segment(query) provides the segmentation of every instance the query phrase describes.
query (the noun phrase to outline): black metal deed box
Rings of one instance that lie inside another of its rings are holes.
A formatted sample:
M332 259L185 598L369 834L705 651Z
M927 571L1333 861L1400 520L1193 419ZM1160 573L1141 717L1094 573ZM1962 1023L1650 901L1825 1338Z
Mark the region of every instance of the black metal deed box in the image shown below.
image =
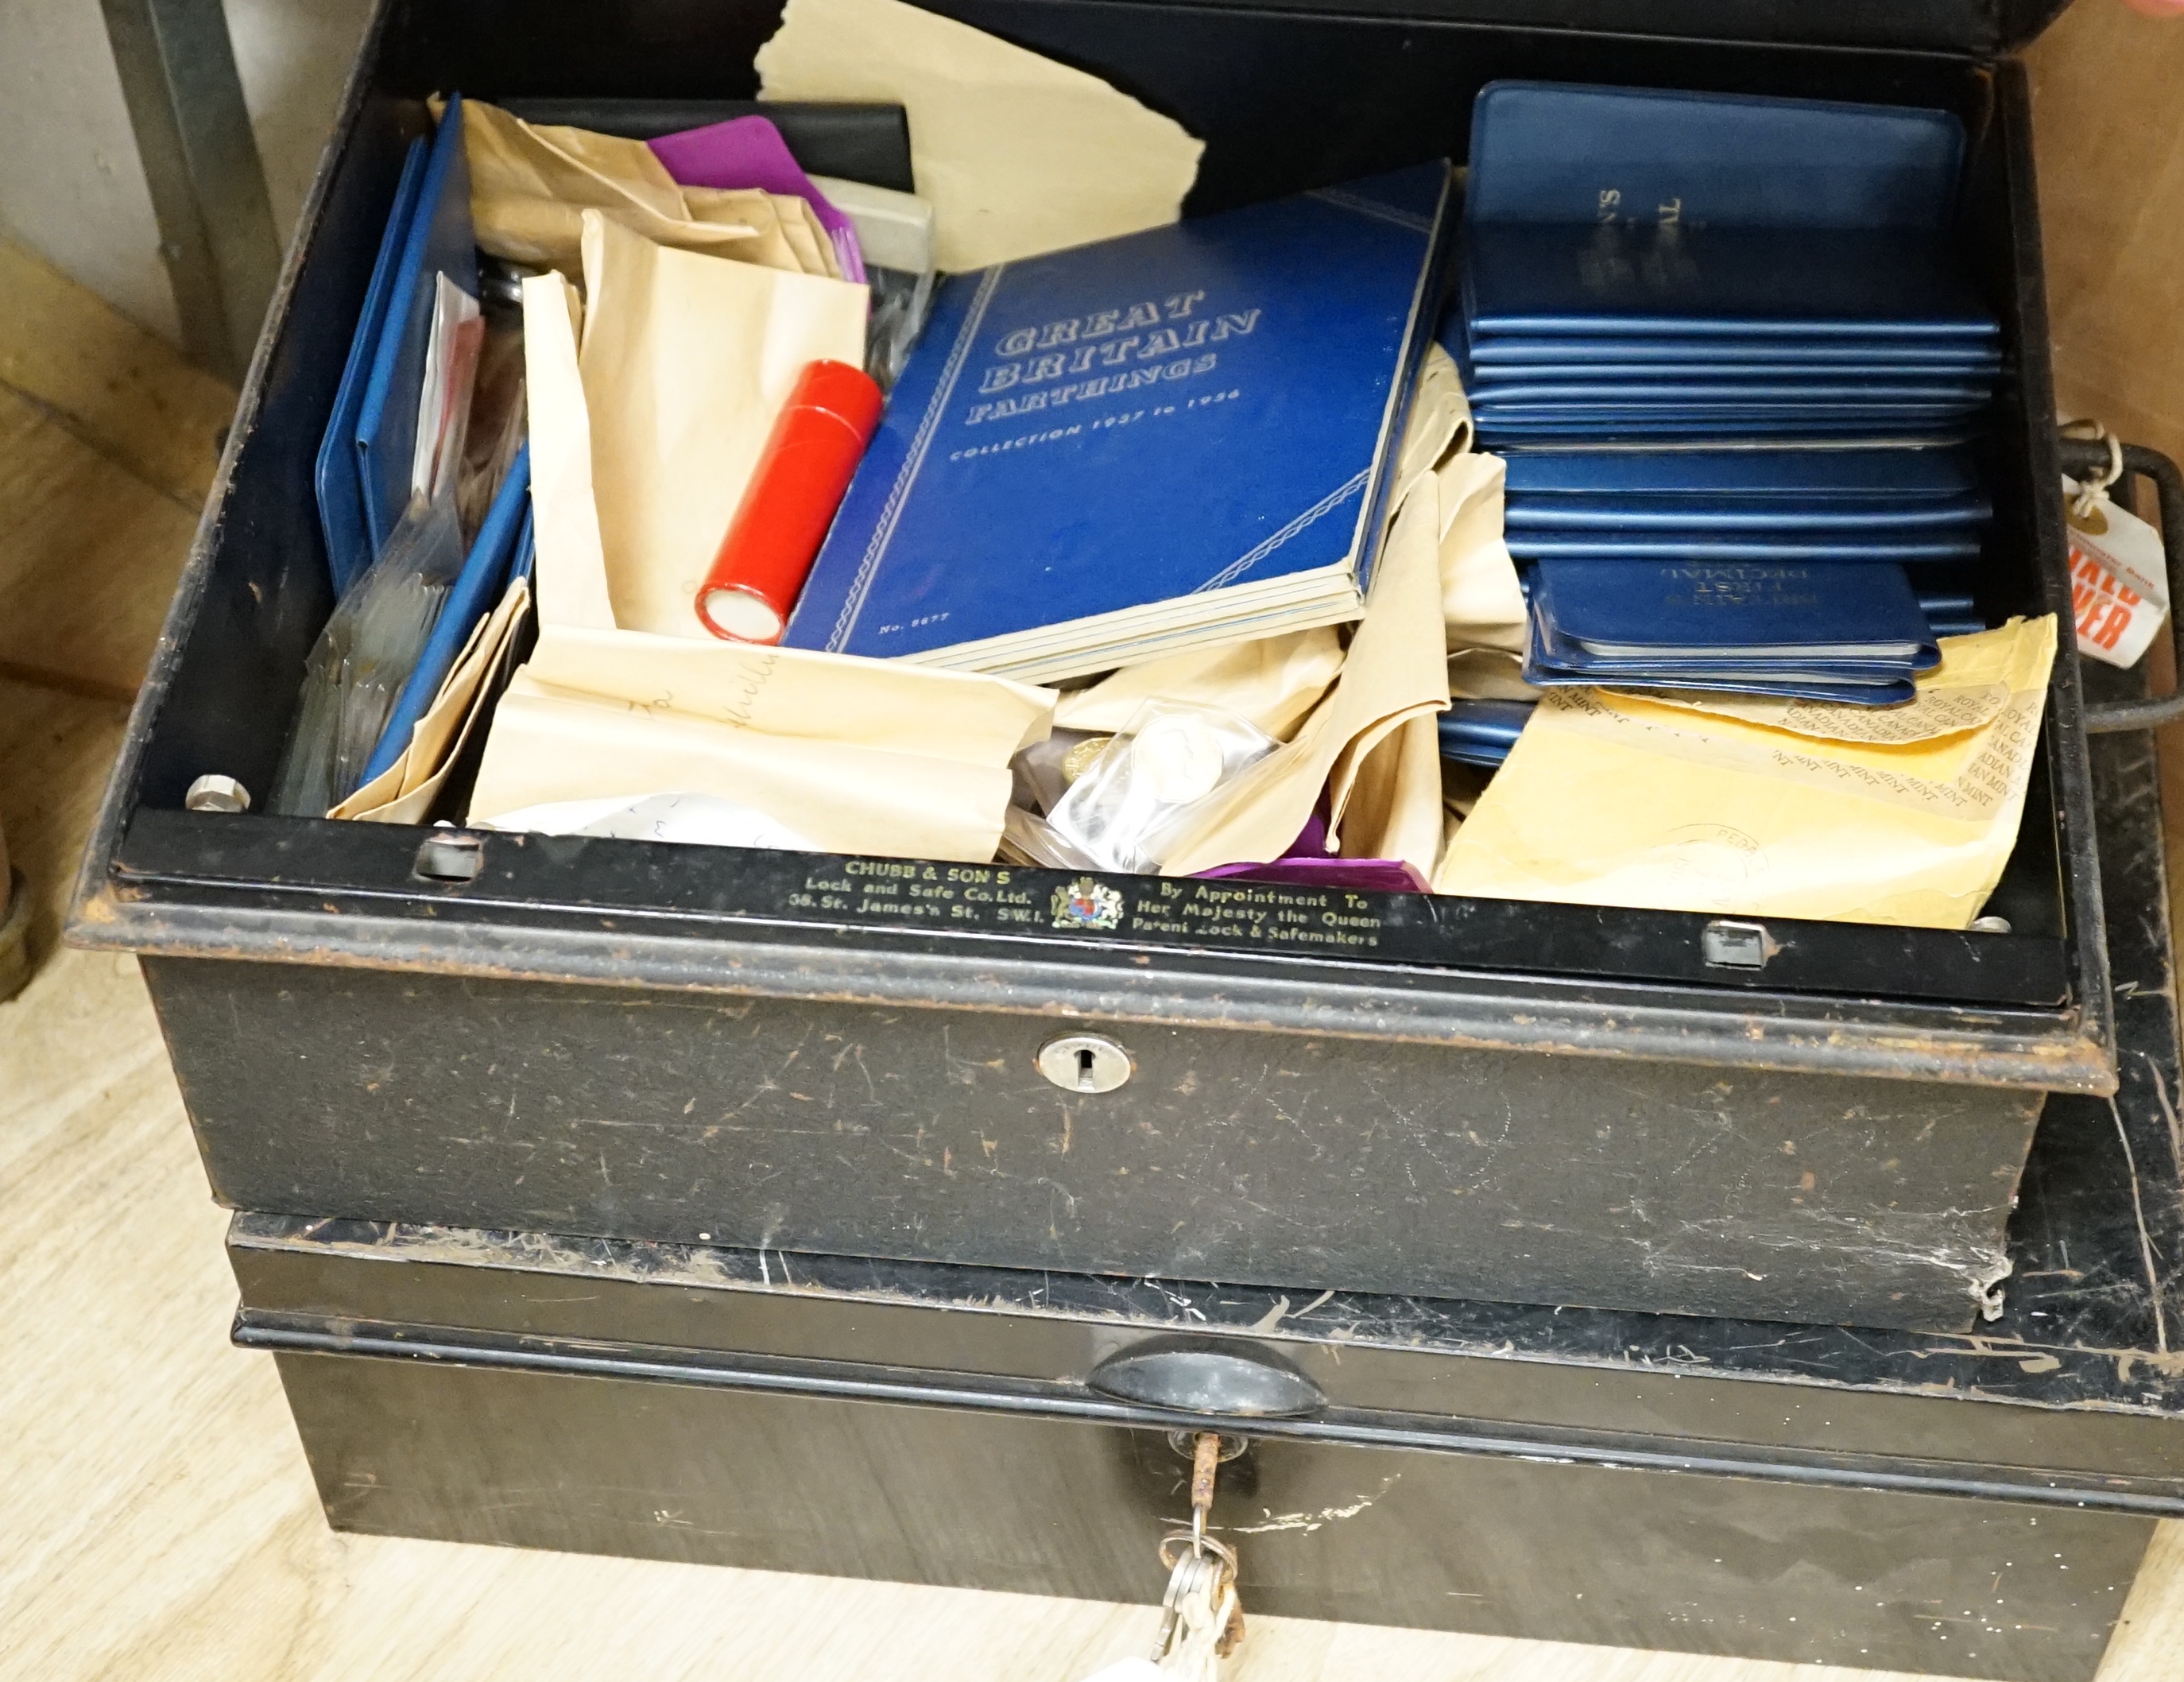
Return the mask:
M331 1523L351 1530L1145 1602L1162 1586L1152 1545L1188 1511L1187 1433L1214 1428L1248 1445L1222 1470L1212 1526L1240 1550L1242 1599L1252 1612L2032 1682L2090 1682L2159 1518L2184 1516L2184 1198L2175 1126L2178 1039L2153 753L2144 736L2095 744L2111 912L2124 1078L2115 1099L2060 1094L2043 1114L2007 1237L2014 1272L2004 1312L1976 1337L1225 1285L240 1213L227 1245L242 1298L234 1340L273 1352Z
M226 458L84 868L74 938L140 953L217 1197L258 1211L1008 1266L1934 1328L1967 1326L2007 1271L2003 1228L2044 1094L2113 1088L2112 1025L2079 676L2059 665L2016 856L1994 903L2007 934L1769 921L1763 969L1724 966L1702 916L1112 878L1123 910L1112 929L1059 926L1067 876L1034 871L499 835L421 852L426 830L184 811L184 789L207 771L268 788L307 650L331 606L309 472L402 156L435 89L496 98L724 99L753 93L752 54L777 19L767 1L389 0L369 37L261 342ZM1971 136L1959 237L2009 348L1987 463L1998 514L1975 583L1986 615L2069 611L2025 76L2007 54L2041 19L1986 1L1891 8L1422 0L1296 7L1067 0L948 0L937 9L1107 78L1206 140L1196 212L1463 151L1477 89L1509 75L1945 106ZM1131 1078L1096 1095L1056 1089L1036 1066L1042 1046L1072 1032L1104 1035Z

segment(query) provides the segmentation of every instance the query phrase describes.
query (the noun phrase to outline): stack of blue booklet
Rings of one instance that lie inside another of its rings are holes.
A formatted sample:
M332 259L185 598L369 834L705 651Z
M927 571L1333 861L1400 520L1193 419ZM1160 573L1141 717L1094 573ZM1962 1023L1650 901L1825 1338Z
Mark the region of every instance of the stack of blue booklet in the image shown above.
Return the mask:
M1507 455L1507 543L1525 575L1530 619L1524 675L1532 683L1704 689L1886 705L1910 698L1914 675L1937 662L1936 637L1980 629L1971 579L1993 513L1969 443L2003 364L1998 323L1968 281L1951 241L1965 136L1947 111L1507 81L1485 88L1475 104L1461 290L1441 335L1463 373L1481 442ZM1463 718L1446 733L1449 756L1490 765L1509 721L1498 713Z
M1407 403L1435 325L1453 181L1444 161L950 278L826 540L786 634L785 643L1049 682L1213 643L1357 619L1370 582Z
M1518 560L1587 559L1934 562L1976 558L1992 510L1970 453L1959 446L1923 448L1684 449L1676 450L1566 449L1512 453L1507 471L1506 522L1508 547Z
M1458 357L1481 437L1490 443L1577 437L1652 438L1940 437L1962 433L1986 404L2000 361L1999 326L1966 277L1949 238L1965 137L1958 118L1939 110L1504 81L1483 90L1475 105Z
M1535 565L1528 593L1530 621L1524 677L1534 684L1582 683L1637 688L1702 689L1875 705L1912 699L1914 675L1939 664L1940 654L1922 606L1900 565L1835 562L1548 560Z

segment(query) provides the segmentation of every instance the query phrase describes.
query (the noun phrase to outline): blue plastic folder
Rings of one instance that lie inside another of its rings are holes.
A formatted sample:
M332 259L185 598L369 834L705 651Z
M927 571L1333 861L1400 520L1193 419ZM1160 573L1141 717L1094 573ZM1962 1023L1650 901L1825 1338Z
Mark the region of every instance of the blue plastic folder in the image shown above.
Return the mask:
M315 463L315 489L334 592L337 600L369 565L374 550L367 525L356 443L358 422L393 285L395 271L404 250L425 169L427 148L422 140L413 142L408 152L365 294L362 311Z
M1885 537L1917 532L1975 532L1991 518L1991 504L1983 495L1908 499L1884 503L1824 498L1641 496L1627 498L1510 495L1506 504L1505 525L1507 531L1570 533L1754 532L1863 533Z
M1943 237L1925 231L1720 226L1665 231L1526 223L1472 224L1465 231L1464 295L1469 340L1635 337L1661 341L1799 337L1830 341L1991 345L1999 329Z
M1886 504L1925 499L1956 499L1978 493L1980 482L1973 459L1964 449L1864 449L1823 448L1798 450L1546 450L1513 454L1508 459L1506 484L1511 500L1538 497L1602 498L1622 501L1644 497L1822 499Z
M1881 339L1804 339L1785 335L1684 336L1673 340L1599 337L1489 338L1468 343L1459 311L1452 313L1442 332L1443 345L1486 379L1523 374L1556 378L1620 368L1677 376L1766 377L1769 374L1825 376L1991 376L1998 370L2003 356L1996 343L1944 343L1931 344Z
M479 287L460 94L450 97L434 138L398 267L395 272L356 424L354 438L366 530L373 555L383 546L409 503L419 403L435 304L434 276L442 272L475 298Z
M385 772L408 746L415 725L427 712L474 628L499 599L520 557L527 566L531 524L527 443L510 465L411 673L398 697L359 786Z
M1751 532L1691 528L1679 531L1587 532L1509 531L1506 542L1512 557L1520 560L1835 562L1842 564L1925 562L1971 560L1980 554L1982 536L1977 528L1911 533L1879 532Z
M1535 704L1530 700L1458 699L1439 717L1438 732L1440 756L1462 763L1490 768L1502 765L1529 719Z
M1947 111L1849 103L1506 81L1488 85L1474 101L1467 215L1470 220L1600 223L1605 220L1836 228L1943 228L1953 216L1966 140L1961 122Z
M1900 567L1849 568L1823 564L1733 565L1670 563L1649 565L1580 560L1545 562L1534 570L1525 677L1533 683L1601 682L1708 688L1877 703L1909 698L1913 674L1936 664L1940 656L1917 596Z

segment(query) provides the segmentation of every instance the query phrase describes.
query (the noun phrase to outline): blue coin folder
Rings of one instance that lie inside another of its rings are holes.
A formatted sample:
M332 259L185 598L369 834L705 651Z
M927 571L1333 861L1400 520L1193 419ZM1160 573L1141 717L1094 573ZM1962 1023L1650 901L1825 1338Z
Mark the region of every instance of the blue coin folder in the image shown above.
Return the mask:
M354 433L357 471L371 554L382 548L408 504L419 405L436 300L435 275L443 273L474 298L479 289L460 96L450 97L433 139L391 286Z
M427 148L422 140L412 142L402 170L330 417L315 465L315 487L334 593L338 599L369 565L373 553L355 440L358 423L395 279L406 245L426 167Z

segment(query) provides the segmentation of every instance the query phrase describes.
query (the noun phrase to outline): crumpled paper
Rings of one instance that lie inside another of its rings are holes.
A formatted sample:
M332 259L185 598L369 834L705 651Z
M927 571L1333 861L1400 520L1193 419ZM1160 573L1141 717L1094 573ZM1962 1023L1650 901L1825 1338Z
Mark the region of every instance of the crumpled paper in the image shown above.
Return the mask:
M1451 840L1433 883L1438 894L1953 928L1969 926L2000 878L2017 838L2057 638L2049 615L1942 643L1943 660L1892 727L1882 712L1859 727L1830 710L1816 720L1825 738L1785 727L1803 710L1786 706L1774 724L1604 691L1557 688L1541 701L1511 754ZM1851 727L1908 736L1901 740L1842 739ZM1933 723L1983 717L1985 721L1939 733L1919 733Z
M1443 600L1449 576L1474 568L1473 551L1483 543L1500 548L1499 459L1471 455L1468 415L1451 360L1436 346L1429 348L1397 459L1401 472L1390 526L1376 570L1364 619L1356 630L1335 683L1288 744L1240 777L1227 800L1171 848L1162 871L1184 875L1234 862L1263 862L1278 857L1310 819L1325 788L1331 849L1346 857L1400 860L1429 877L1441 855L1445 816L1434 716L1450 704ZM1491 500L1492 519L1479 512Z
M906 107L916 191L934 207L937 267L959 273L1174 222L1195 180L1203 146L1181 127L1098 79L961 23L894 0L788 0L780 30L756 54L763 99L882 102Z
M1155 699L1232 711L1279 740L1288 740L1330 687L1344 662L1341 633L1331 626L1171 655L1120 669L1098 682L1064 695L1056 708L1055 728L1109 733L1124 729L1145 700Z
M471 183L471 212L477 244L493 257L577 275L583 213L591 209L655 243L793 272L839 278L842 271L827 231L802 198L758 190L681 187L647 143L571 127L528 124L493 104L464 102L465 151Z
M430 707L413 727L410 742L389 768L356 790L327 813L332 818L407 824L422 823L430 813L454 762L461 755L482 709L481 699L490 695L510 657L517 631L530 607L530 590L526 580L513 581L493 610L475 626Z

